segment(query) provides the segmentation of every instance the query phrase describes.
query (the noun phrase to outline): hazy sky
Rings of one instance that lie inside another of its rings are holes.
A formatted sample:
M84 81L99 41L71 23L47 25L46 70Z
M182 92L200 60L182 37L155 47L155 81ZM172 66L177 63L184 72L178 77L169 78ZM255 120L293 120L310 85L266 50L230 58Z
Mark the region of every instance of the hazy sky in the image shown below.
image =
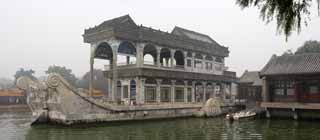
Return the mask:
M210 35L215 40L222 45L229 47L230 55L226 60L226 64L231 70L236 71L238 76L242 74L245 69L252 70L259 70L263 67L273 54L282 54L283 51L290 49L295 51L297 47L301 46L305 40L320 40L320 18L316 15L312 15L308 27L303 27L302 32L298 35L294 33L286 43L284 36L276 35L276 27L274 23L266 25L259 17L259 14L255 8L242 10L235 4L235 0L161 0L156 1L148 0L52 0L2 0L0 6L0 41L1 45L0 56L0 62L1 66L0 77L12 77L17 69L21 68L31 69L35 70L37 76L44 75L44 71L51 65L62 65L72 69L75 74L79 77L89 70L89 44L83 43L82 35L85 29L99 24L106 20L127 14L129 14L138 25L142 24L146 26L165 31L171 31L175 25ZM315 7L313 13L317 12Z

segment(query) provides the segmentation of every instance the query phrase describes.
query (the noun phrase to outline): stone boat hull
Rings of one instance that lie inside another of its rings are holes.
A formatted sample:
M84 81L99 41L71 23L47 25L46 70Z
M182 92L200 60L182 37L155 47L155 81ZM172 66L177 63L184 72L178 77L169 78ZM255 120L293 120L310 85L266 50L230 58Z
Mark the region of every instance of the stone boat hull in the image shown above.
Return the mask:
M82 123L107 122L114 121L145 120L150 119L175 118L180 117L189 117L199 113L202 109L203 104L171 104L131 106L117 105L111 103L100 99L95 99L80 91L73 87L58 74L50 74L46 82L40 82L36 80L32 80L27 77L22 77L17 80L18 87L27 91L27 101L28 105L31 110L35 120L32 124L43 123L55 123L69 125L71 124ZM220 109L205 109L208 110L220 111L217 113L210 113L213 114L217 114L221 113Z

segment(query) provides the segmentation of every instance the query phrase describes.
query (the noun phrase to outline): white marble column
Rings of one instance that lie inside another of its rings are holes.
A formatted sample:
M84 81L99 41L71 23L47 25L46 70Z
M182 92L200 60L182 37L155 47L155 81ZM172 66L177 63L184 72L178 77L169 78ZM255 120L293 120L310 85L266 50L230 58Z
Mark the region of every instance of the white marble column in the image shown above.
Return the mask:
M203 60L202 58L202 70L206 70L206 55L204 53L202 56Z
M142 66L144 62L142 61L144 61L143 58L143 54L144 44L138 44L136 48L137 52L136 57L136 63L137 67L141 67Z
M130 85L131 87L130 82L132 80L127 80L128 82L128 93L127 91L128 95L129 105L130 103L131 98L130 94L131 96Z
M171 102L174 103L175 103L175 84L176 80L171 80Z
M141 84L141 88L140 91L141 89L140 98L140 103L143 104L145 103L145 81L146 79L145 78L141 78L140 80Z
M157 84L156 87L156 99L157 103L160 103L161 101L161 85L162 79L156 79Z
M188 101L188 81L184 81L184 102L187 103Z
M174 64L173 61L174 63L174 58L175 50L173 49L170 50L171 56L171 67L174 68Z
M118 73L117 68L117 55L118 45L114 45L112 46L113 54L112 69L113 80L112 95L112 101L116 101L117 89L118 74L117 71Z
M161 67L160 58L161 51L161 47L157 47L156 50L157 48L157 66L160 67Z
M192 59L191 62L192 70L196 69L195 68L195 53L193 51L192 55Z
M196 100L195 99L195 88L196 90L195 85L196 82L194 81L192 81L192 92L191 90L192 97L192 101L194 104Z
M89 89L89 96L92 96L93 94L93 83L94 81L93 76L94 62L94 58L96 47L96 45L92 44L91 43L90 54L90 74Z
M107 92L108 96L108 99L112 99L112 94L111 96L112 90L112 80L109 76L107 79L108 84L107 82L108 86L108 94Z
M183 52L184 58L184 69L187 69L187 51L185 51Z
M140 96L141 92L141 82L139 77L137 77L135 78L136 84L136 103L140 104L141 100L141 94Z
M207 89L206 83L208 82L202 82L203 90L203 101L205 104L206 100L206 87Z

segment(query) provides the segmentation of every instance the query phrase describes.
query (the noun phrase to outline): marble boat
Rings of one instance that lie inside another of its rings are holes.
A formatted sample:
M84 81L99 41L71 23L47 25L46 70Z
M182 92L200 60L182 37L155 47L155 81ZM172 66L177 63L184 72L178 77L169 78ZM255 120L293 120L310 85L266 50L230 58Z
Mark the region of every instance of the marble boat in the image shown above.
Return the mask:
M46 123L54 123L68 125L80 123L106 122L117 121L142 120L184 117L199 116L207 116L221 114L222 112L220 104L214 104L219 101L214 99L209 99L206 104L171 104L130 106L126 105L117 105L101 99L96 99L91 97L70 85L67 81L58 74L50 74L45 82L40 82L37 80L33 80L28 77L20 77L17 81L17 86L22 89L26 90L27 94L27 102L35 121L31 124Z

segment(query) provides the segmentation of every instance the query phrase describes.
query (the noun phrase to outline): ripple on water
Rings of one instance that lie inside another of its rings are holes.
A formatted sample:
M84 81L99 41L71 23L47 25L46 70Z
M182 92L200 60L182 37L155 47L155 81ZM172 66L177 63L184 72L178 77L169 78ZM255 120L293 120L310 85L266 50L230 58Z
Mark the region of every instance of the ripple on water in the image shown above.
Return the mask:
M159 121L145 121L133 122L93 125L79 125L72 127L66 127L42 125L30 127L31 116L30 113L0 113L0 140L8 140L12 139L25 140L89 140L169 140L260 140L258 139L267 140L319 140L320 138L320 122L314 122L282 120L256 120L242 121L230 123L221 118L214 118L204 119L200 118L179 119Z

